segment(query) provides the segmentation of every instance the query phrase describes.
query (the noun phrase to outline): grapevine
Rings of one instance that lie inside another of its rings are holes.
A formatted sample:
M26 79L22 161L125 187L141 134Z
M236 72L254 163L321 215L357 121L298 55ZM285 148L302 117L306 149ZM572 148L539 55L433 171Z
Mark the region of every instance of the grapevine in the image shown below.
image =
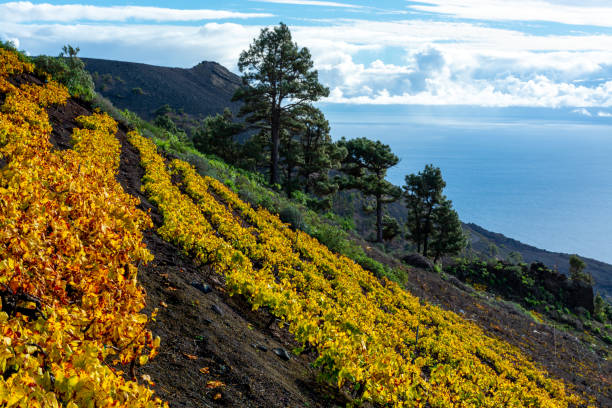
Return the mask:
M2 302L0 320L0 405L25 407L96 406L156 407L165 405L146 387L125 379L121 371L105 363L110 360L143 363L157 352L159 341L145 327L149 318L141 312L145 304L143 291L136 279L137 264L153 259L142 242L142 230L151 226L150 217L136 208L137 200L125 193L115 179L119 161L119 143L115 136L117 125L109 116L97 113L77 119L82 127L73 132L74 149L60 152L54 150L49 141L51 129L45 107L66 102L69 96L65 88L52 81L42 85L29 84L13 85L8 76L32 72L32 65L19 61L14 53L0 49L0 91L6 95L0 111L0 157L7 163L0 171L0 294Z
M254 308L267 307L272 313L286 322L298 341L317 350L317 364L325 375L339 387L349 387L357 402L366 400L401 407L429 406L436 407L488 407L511 406L563 407L584 404L583 399L567 391L562 381L550 378L546 372L527 359L518 349L505 342L487 336L479 327L455 314L424 303L390 281L380 281L349 259L335 254L303 232L292 230L277 217L262 209L255 210L217 180L199 176L189 164L175 159L168 167L152 142L133 132L128 135L131 143L139 149L145 171L144 190L158 206L164 218L160 233L224 275L232 293L246 295ZM182 175L185 194L170 181L172 171Z

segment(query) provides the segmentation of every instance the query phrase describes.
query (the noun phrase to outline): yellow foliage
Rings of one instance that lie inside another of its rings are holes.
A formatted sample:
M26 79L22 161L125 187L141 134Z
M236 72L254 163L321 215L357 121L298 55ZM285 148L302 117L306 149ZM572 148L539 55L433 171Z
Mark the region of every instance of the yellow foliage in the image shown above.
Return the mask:
M57 83L12 85L8 76L31 71L33 66L21 62L10 51L0 50L0 90L6 97L0 111L0 156L8 162L0 171L0 289L3 299L12 301L2 305L0 322L0 406L33 407L121 406L130 407L156 407L166 405L154 397L151 389L127 380L103 362L113 357L125 363L137 360L143 363L156 353L159 343L146 328L148 317L140 312L145 306L143 289L136 282L136 264L153 259L142 242L142 230L152 225L148 216L136 208L138 201L124 192L115 179L119 163L120 145L115 136L117 125L109 116L98 114L77 119L84 129L74 129L74 149L61 152L53 150L49 142L51 128L45 107L54 104L64 104L69 96L67 90Z
M531 362L515 347L487 336L479 327L455 314L421 302L394 283L387 281L381 282L350 259L334 254L305 233L293 231L277 217L262 209L255 210L217 180L199 176L189 164L175 159L168 169L153 143L132 131L127 137L139 149L145 172L143 189L157 205L165 219L159 233L223 274L233 294L243 294L249 298L254 309L265 306L275 315L288 323L289 329L300 343L314 346L319 354L316 363L337 387L348 386L364 400L401 407L429 406L436 407L558 407L584 403L580 398L567 392L562 381L549 378L548 374ZM182 177L186 194L170 182L170 172L178 172Z

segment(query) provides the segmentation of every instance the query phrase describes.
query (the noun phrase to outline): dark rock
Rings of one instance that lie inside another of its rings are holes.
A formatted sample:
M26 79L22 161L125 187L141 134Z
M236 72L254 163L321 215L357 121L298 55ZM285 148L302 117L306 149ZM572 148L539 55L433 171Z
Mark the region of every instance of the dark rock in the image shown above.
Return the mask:
M211 308L213 311L221 316L223 316L224 313L223 312L220 308L220 307L215 304L214 303L211 307Z
M434 264L427 258L422 255L417 253L413 253L405 256L402 259L402 261L411 266L427 270L433 272L434 270Z
M587 309L581 306L580 306L575 309L578 316L585 317L587 317L588 313Z
M253 343L254 344L251 344L252 347L258 350L265 352L268 350L267 347L266 347L262 345Z
M202 318L202 322L207 325L209 325L213 323L213 321L209 319L204 318L203 320Z
M283 348L276 348L272 350L272 351L283 360L287 361L291 359L291 356L288 351Z
M448 281L457 287L469 293L474 292L474 288L473 287L462 282L456 277L451 275L448 279Z
M203 283L205 284L198 282L192 282L189 284L195 288L206 294L212 292L212 289L210 285Z
M568 324L572 326L576 329L580 331L582 331L584 327L580 319L567 314L563 314L561 317L560 321L564 323Z

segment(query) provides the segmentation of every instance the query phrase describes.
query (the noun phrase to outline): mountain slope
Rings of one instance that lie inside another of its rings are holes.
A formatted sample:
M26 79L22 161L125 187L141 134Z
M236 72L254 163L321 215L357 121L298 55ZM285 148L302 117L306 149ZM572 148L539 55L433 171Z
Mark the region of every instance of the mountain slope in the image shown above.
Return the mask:
M195 119L222 112L225 107L229 107L236 111L239 105L230 101L236 88L240 86L240 78L218 63L205 61L189 69L163 67L137 63L88 58L82 58L94 80L96 91L112 101L114 105L122 109L130 109L146 119L152 119L155 110L167 104L175 110L181 110Z
M464 230L470 235L471 248L486 258L489 254L489 248L491 243L495 245L499 251L498 257L505 259L511 251L520 253L523 259L526 263L530 263L538 261L565 274L569 273L569 262L570 254L558 253L537 248L507 237L501 234L492 232L472 223L463 224ZM586 265L585 271L591 274L595 280L594 288L607 298L612 300L612 265L590 258L580 257L585 261Z
M121 128L107 115L93 112L89 105L69 97L64 87L29 74L31 67L19 64L13 56L0 49L0 195L0 279L2 283L0 321L0 405L24 408L63 406L167 407L157 396L177 407L228 406L256 407L310 406L323 408L347 403L334 389L318 382L308 354L285 361L271 350L296 346L285 328L272 322L266 313L253 313L241 297L229 297L222 278L208 267L182 255L180 249L160 238L153 226L161 223L161 215L139 190L143 173L137 151L126 140L126 128Z
M3 251L8 251L28 273L2 262L2 277L13 274L23 282L23 291L41 290L29 281L36 271L48 278L40 283L65 296L46 301L44 307L68 304L75 311L84 306L96 314L96 302L112 300L132 285L136 284L135 266L147 293L147 312L159 305L161 312L148 327L163 339L159 355L148 364L142 358L137 365L120 367L132 377L149 383L174 406L332 406L329 395L343 405L348 398L390 402L394 406L432 405L501 406L509 404L557 406L580 402L555 378L560 376L581 391L596 395L604 405L609 402L609 365L567 336L557 338L560 359L552 364L540 355L533 364L530 345L533 326L546 337L551 330L526 324L509 344L497 335L487 334L470 320L448 311L459 305L476 313L489 310L487 303L459 291L450 291L465 303L454 302L447 310L421 301L394 284L378 280L346 258L333 254L303 232L293 231L265 210L251 208L219 181L197 175L189 165L160 155L151 141L116 126L111 119L74 100L41 109L54 92L40 94L35 78L14 78L0 116L1 142L5 159L0 179L20 201L8 211L0 206L1 220L29 220L25 216L44 214L57 207L58 220L47 226L44 217L23 225L25 236L12 228L2 229ZM58 376L64 367L88 376L82 365L80 336L96 337L101 329L109 329L94 314L67 332L71 339L58 352L46 353L48 342L32 343L30 331L3 331L14 339L2 356L11 359L17 350L28 364L7 364L0 379L0 405L14 402L12 384L42 388L45 397L56 396L64 403L75 394L87 406L88 390L121 379L114 370L86 385L77 377ZM85 357L96 360L113 350L123 351L136 342L142 329L131 334L119 347L109 347L107 338ZM25 313L38 314L27 297L14 311L3 296L2 319L10 311L11 322ZM81 218L79 211L101 210L127 193L136 196L119 208L111 207L100 217ZM140 210L149 210L155 229L133 222L129 215L137 203ZM61 168L31 165L20 155L24 152L62 164ZM64 285L52 276L65 261L69 263L63 279L88 273L86 281L71 280ZM313 380L315 373L323 373L342 394ZM135 246L140 254L124 264L118 255ZM23 326L39 327L57 322L39 317L35 322L24 319ZM589 382L565 375L576 357L582 362L572 371ZM297 355L271 352L270 348L301 348ZM143 261L142 239L155 259L149 264ZM136 233L135 237L113 235L119 225ZM44 201L29 198L32 189L45 191ZM104 278L108 272L110 280L89 286L90 279ZM62 354L74 352L79 361L65 361ZM505 314L495 313L498 324L506 327ZM138 407L129 392L118 395ZM39 398L41 394L29 393L21 406L28 406L28 398ZM74 263L91 259L82 272ZM80 288L97 291L81 299ZM538 336L540 350L550 344ZM14 93L27 99L16 105ZM107 189L88 191L102 182ZM46 149L32 149L32 143L46 145ZM52 184L63 177L69 177L66 184ZM118 321L131 315L114 314ZM14 177L31 183L12 183ZM319 369L309 367L316 357ZM541 366L555 370L552 377ZM26 258L21 248L31 247ZM78 200L86 192L85 206ZM247 300L260 310L251 311ZM142 323L142 317L134 316L133 322ZM180 247L191 255L182 257ZM447 290L453 286L439 281ZM63 326L55 334L64 334Z
M508 259L508 255L512 252L519 252L525 263L541 262L550 268L555 269L563 273L569 273L569 254L558 253L549 251L525 244L501 234L489 231L473 223L462 223L463 229L469 238L469 248L465 255L475 255L483 259L494 257L501 259ZM353 192L342 192L334 198L334 211L343 216L350 217L354 220L357 232L366 238L374 229L374 217L363 211L365 200ZM594 289L608 299L612 299L612 265L589 258L581 257L586 263L585 271L591 274L595 280ZM402 225L406 222L407 212L405 205L401 200L386 206L389 214L399 220ZM388 246L388 250L395 254L400 256L406 253L407 248L412 248L412 244L399 235ZM496 253L491 255L491 245L495 246Z
M183 110L190 118L176 118L179 123L188 124L197 118L220 112L226 107L231 107L235 112L239 105L230 101L235 89L240 85L240 78L219 64L212 62L203 62L190 69L170 68L141 64L108 60L84 58L88 70L94 76L97 91L112 101L117 107L130 109L146 119L150 119L156 109L166 104L177 110ZM490 244L494 244L499 250L498 256L504 260L511 251L519 252L525 262L539 261L551 268L555 268L564 273L568 272L569 255L540 249L487 230L475 224L463 224L464 230L469 235L472 250L484 258L488 257ZM584 258L587 264L586 271L592 274L595 279L595 288L609 299L612 299L612 265L589 258ZM401 221L406 219L406 211L404 205L398 202L388 206L389 213ZM366 236L373 227L370 217L361 215L357 221L358 229ZM338 205L336 209L341 213L347 210L360 212L361 203L348 204L342 200L342 205Z

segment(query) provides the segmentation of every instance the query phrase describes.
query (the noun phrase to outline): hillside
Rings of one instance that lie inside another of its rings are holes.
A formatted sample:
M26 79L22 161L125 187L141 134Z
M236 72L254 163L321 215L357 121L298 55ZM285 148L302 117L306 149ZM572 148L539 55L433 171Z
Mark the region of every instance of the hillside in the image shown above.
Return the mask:
M503 260L508 259L511 252L518 252L525 263L541 262L550 268L566 274L569 270L569 260L570 254L557 253L534 247L497 233L489 231L473 223L462 223L463 229L469 238L469 248L463 255L470 256L476 256L482 259L488 259L494 257ZM374 220L371 214L364 212L363 208L366 203L360 195L353 192L341 192L334 200L334 211L343 216L351 217L355 224L356 231L363 237L368 237L374 227ZM591 274L595 280L595 290L609 299L612 299L612 265L589 258L580 257L586 262L585 271ZM387 245L387 251L399 257L412 250L412 244L408 241L399 236ZM387 212L404 224L406 219L406 208L401 200L387 205ZM491 245L495 245L496 254L491 255Z
M471 248L485 258L489 255L489 247L492 242L500 250L497 256L501 259L506 259L509 253L513 251L520 253L525 263L530 263L538 261L565 274L569 273L569 259L571 254L558 253L545 250L524 244L518 241L500 234L489 231L473 223L464 224L464 229L470 236ZM612 265L589 258L581 257L587 265L585 269L588 272L594 277L596 290L609 299L612 299Z
M130 109L146 119L151 119L155 110L167 104L177 111L183 111L185 115L173 115L173 119L185 129L207 115L222 112L226 106L237 112L238 105L230 101L235 89L240 85L240 78L219 64L205 61L190 69L170 68L134 63L97 59L83 58L87 69L94 77L97 91L122 109ZM524 261L528 263L538 261L563 273L568 273L569 254L557 253L533 247L470 223L462 225L470 238L471 250L479 256L486 258L490 256L490 245L494 244L499 251L497 256L501 259L506 259L509 253L514 251L520 253ZM589 258L584 258L587 264L586 271L592 274L595 279L597 291L612 300L612 265ZM345 200L340 200L340 204L336 206L336 211L342 215L361 211L361 203L351 203L347 206ZM361 216L357 218L357 229L366 236L372 229L371 217ZM392 203L388 209L389 213L401 221L405 219L405 207L400 203ZM408 243L400 240L393 246L398 249Z
M205 61L189 69L162 67L136 63L87 58L82 58L94 80L97 92L112 101L113 104L121 109L129 109L146 119L152 119L155 111L166 104L178 111L184 112L183 122L192 122L210 115L222 112L225 107L231 107L235 112L239 106L231 101L232 95L240 83L240 78L218 63Z
M577 339L526 318L519 309L473 293L428 272L412 268L407 292L396 284L376 277L345 257L333 253L304 232L295 231L263 208L253 208L218 180L199 174L191 165L159 152L152 142L66 94L66 89L28 74L32 68L0 50L0 100L3 104L0 122L1 185L4 198L0 221L7 226L0 237L2 279L7 288L2 293L2 377L0 381L0 404L20 406L87 405L95 399L97 405L164 406L149 391L148 386L172 406L335 406L352 402L378 406L583 406L591 396L601 406L610 405L611 364Z

